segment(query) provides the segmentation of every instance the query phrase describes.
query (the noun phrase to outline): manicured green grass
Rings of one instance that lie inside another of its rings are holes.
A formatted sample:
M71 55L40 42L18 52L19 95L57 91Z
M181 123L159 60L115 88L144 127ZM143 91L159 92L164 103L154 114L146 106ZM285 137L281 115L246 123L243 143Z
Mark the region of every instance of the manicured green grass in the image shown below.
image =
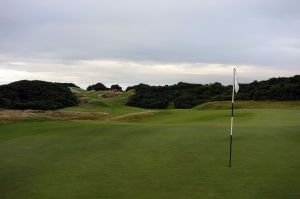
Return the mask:
M4 124L0 124L0 199L7 199L17 198L26 199L36 199L45 198L58 199L75 198L158 199L172 198L176 199L221 198L246 198L300 198L300 110L294 106L282 106L278 109L270 108L265 109L261 108L241 109L236 110L233 147L233 167L228 167L228 151L230 111L225 109L221 110L196 109L192 110L156 110L152 116L131 121L119 122L111 120L99 121L55 121L23 122ZM110 113L114 115L127 114L126 108L120 105L118 111ZM146 111L141 108L137 111Z
M47 198L113 198L120 199L171 198L300 198L300 122L300 102L260 102L248 101L236 103L233 154L233 168L227 167L228 161L228 145L231 102L211 102L189 110L176 110L171 107L166 110L152 110L153 114L138 114L128 118L125 114L144 112L149 110L124 106L130 94L125 92L115 98L101 98L101 92L86 92L79 89L75 90L79 93L88 97L91 103L75 107L66 108L60 111L91 112L105 112L110 115L102 120L92 121L45 121L9 123L0 123L0 199L20 198L24 199ZM121 122L114 119L125 115Z
M300 101L236 101L234 104L235 109L300 109ZM194 109L201 110L210 110L215 109L213 110L227 109L231 109L231 101L219 101L215 102L211 102L205 103L194 108Z

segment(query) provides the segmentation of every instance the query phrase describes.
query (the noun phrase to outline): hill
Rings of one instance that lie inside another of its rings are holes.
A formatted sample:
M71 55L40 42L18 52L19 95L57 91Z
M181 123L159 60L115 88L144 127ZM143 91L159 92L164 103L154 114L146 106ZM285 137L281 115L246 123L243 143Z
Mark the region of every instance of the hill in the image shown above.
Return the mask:
M153 109L150 111L147 109L127 106L126 103L130 97L134 95L133 91L121 92L116 96L108 97L110 98L104 97L110 91L86 91L79 89L72 88L72 91L77 93L79 99L84 98L85 103L78 104L80 106L69 107L59 110L63 112L96 113L106 113L108 114L104 121L115 121L136 122L138 121L142 123L164 123L177 124L179 121L188 124L201 122L202 119L206 120L214 116L212 110L219 110L224 120L224 124L226 124L230 115L231 103L230 101L221 101L207 102L195 107L192 109L176 109L172 108L164 109ZM235 108L237 111L251 109L257 110L261 109L264 110L271 109L274 111L280 108L279 112L285 109L288 110L300 110L300 101L236 101ZM201 118L198 118L200 114Z
M71 88L71 90L77 97L79 102L79 106L69 107L62 110L62 111L83 112L105 112L114 115L126 114L145 111L145 110L140 108L127 106L126 104L128 100L134 93L130 91L124 92L101 91L94 91L96 90L87 91L77 88Z
M53 110L71 106L77 105L77 99L71 91L66 85L59 83L54 83L36 80L34 81L23 80L0 86L0 107L8 109L32 109L49 110Z

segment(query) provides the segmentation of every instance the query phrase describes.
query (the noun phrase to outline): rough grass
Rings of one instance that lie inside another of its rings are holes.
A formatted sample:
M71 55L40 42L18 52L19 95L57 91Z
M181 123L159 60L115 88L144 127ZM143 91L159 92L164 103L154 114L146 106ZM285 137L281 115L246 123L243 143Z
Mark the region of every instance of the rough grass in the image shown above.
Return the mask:
M109 114L105 113L99 113L101 112L94 113L90 113L70 112L48 111L30 110L29 110L4 110L0 111L0 122L14 121L35 120L93 120L105 118Z

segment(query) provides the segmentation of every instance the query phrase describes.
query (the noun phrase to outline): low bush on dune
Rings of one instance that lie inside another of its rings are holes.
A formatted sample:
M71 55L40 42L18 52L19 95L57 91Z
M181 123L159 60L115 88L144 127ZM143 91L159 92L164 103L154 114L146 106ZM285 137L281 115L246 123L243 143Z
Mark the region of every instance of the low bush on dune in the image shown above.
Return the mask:
M194 84L181 82L177 84L162 86L151 86L144 84L129 87L125 90L128 91L134 89L135 93L129 100L127 104L131 106L146 108L167 108L170 103L174 103L174 108L190 108L206 102L215 101L227 101L231 100L232 89L232 85L225 86L219 83L207 84ZM274 78L264 81L257 81L247 84L240 84L240 89L236 96L236 100L273 100L277 101L300 100L300 75L295 75L297 76L286 78Z
M131 96L127 104L131 106L146 108L156 108L163 109L168 107L170 102L174 102L174 108L190 108L207 101L212 98L215 97L219 98L220 100L231 96L229 86L224 86L219 83L210 84L206 85L198 84L194 84L181 82L175 85L157 86L151 86L142 84L128 88L135 90L135 95Z
M54 83L36 80L34 81L23 80L0 86L0 107L8 109L22 109L20 110L29 109L54 110L71 106L77 105L77 98L70 90L66 85L59 83Z

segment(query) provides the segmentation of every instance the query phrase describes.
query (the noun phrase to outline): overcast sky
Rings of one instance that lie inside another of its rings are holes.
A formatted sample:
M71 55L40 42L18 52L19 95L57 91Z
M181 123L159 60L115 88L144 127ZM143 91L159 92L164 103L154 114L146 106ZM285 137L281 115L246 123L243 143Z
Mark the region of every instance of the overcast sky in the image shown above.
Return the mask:
M0 84L23 79L38 79L50 81L73 82L83 87L93 83L100 82L110 85L115 83L125 86L139 83L158 84L172 84L180 81L204 83L219 82L226 84L231 82L232 67L236 65L241 83L281 76L291 76L300 73L300 0L294 0L118 0L0 0Z

